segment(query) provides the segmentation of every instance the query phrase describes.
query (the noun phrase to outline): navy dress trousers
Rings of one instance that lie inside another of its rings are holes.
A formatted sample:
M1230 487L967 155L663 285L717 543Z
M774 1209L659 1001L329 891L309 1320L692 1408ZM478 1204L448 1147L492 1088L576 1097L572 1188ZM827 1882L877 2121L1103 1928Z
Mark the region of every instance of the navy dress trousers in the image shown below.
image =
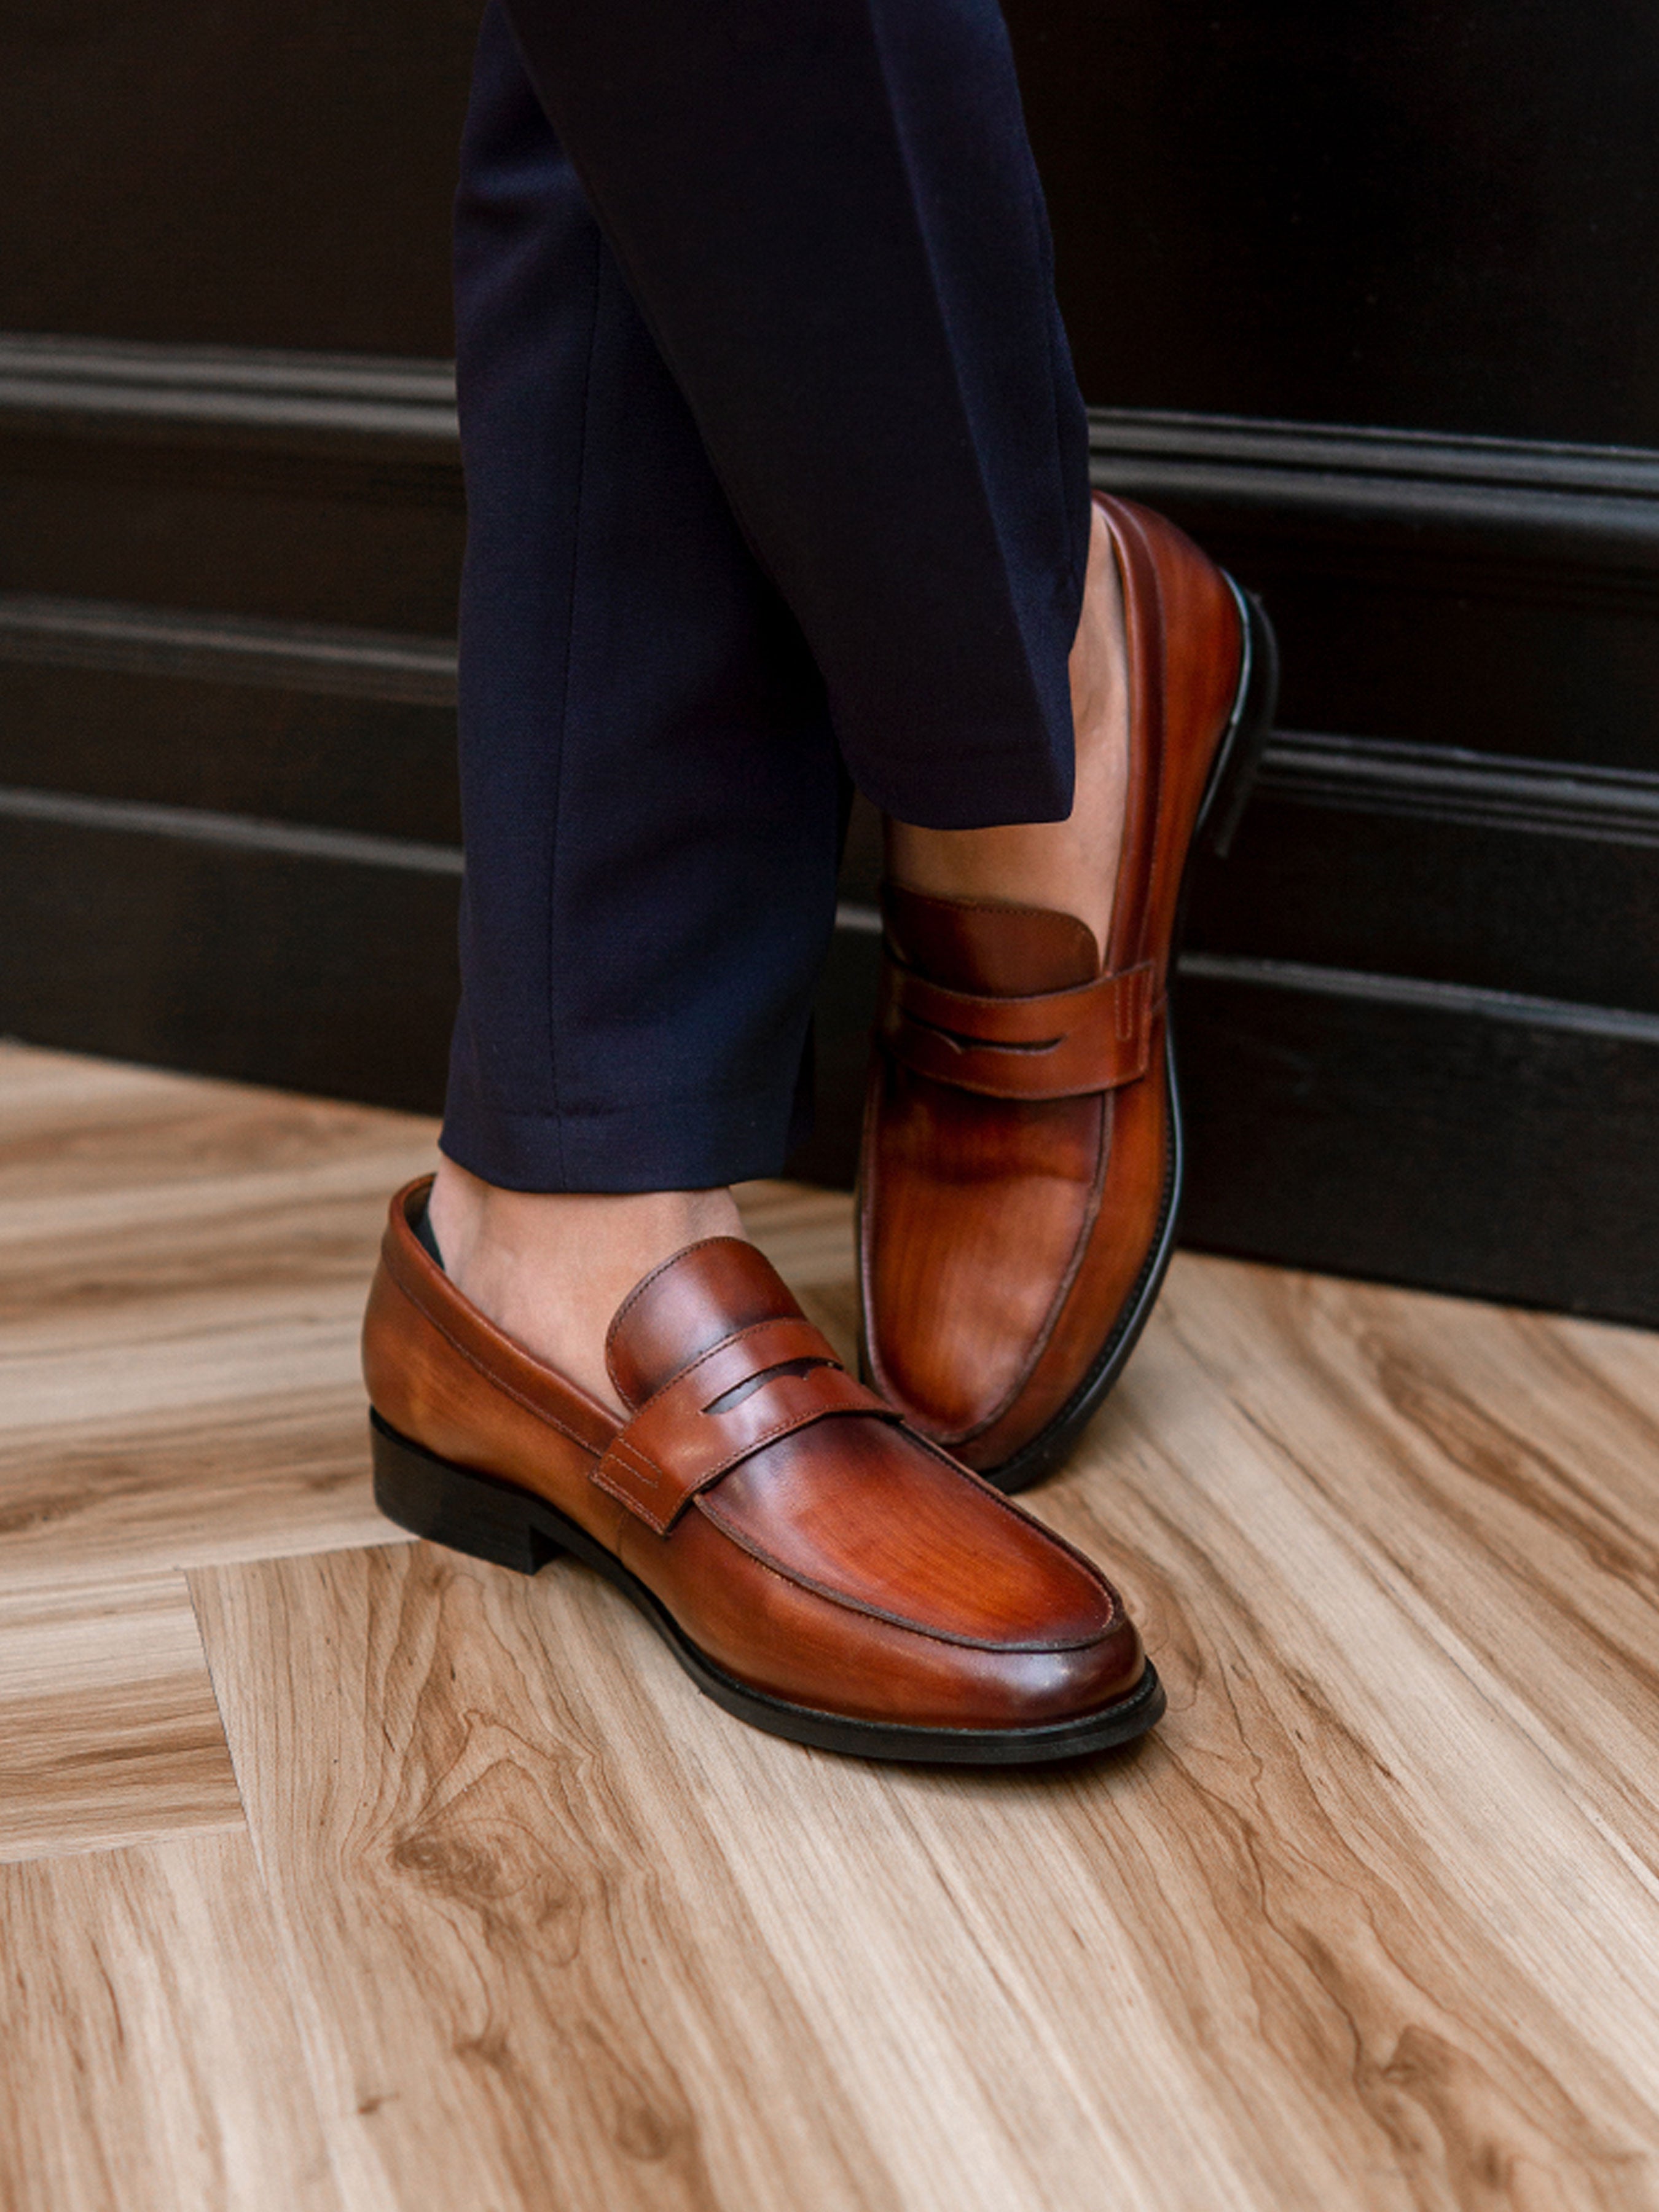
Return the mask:
M607 1191L708 1187L778 1170L801 1124L801 1081L815 981L830 939L848 779L884 811L932 829L1060 818L1070 810L1073 741L1066 662L1079 612L1089 529L1085 421L1054 295L1048 231L1000 13L982 0L490 0L478 49L455 217L459 384L469 524L461 611L460 745L465 852L462 981L442 1146L462 1166L516 1189Z

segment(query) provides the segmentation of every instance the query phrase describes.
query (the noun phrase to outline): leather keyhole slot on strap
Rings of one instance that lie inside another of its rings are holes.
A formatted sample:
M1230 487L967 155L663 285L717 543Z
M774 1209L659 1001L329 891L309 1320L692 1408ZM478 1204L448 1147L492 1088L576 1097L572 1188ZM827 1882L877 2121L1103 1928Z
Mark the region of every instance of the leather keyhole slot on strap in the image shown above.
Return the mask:
M838 1415L896 1421L895 1411L846 1371L821 1332L799 1314L753 1323L714 1346L646 1401L608 1445L590 1477L659 1535L667 1534L692 1498L741 1462L799 1430Z
M992 996L945 988L888 956L884 967L879 1033L889 1054L912 1072L959 1089L1001 1098L1041 1100L1084 1096L1139 1080L1150 1066L1153 1026L1164 1003L1153 963L1102 975L1088 984L1024 996Z
M953 1049L964 1054L988 1049L987 1040L952 1030L913 1012L908 1017L916 1026L940 1038ZM1054 1051L1066 1041L1063 1032L1049 1038L1036 1040L1011 1039L995 1041L994 1048L1000 1052L1044 1054Z
M840 1364L827 1356L807 1356L778 1363L747 1378L727 1389L701 1408L705 1416L718 1416L733 1409L762 1386L783 1376L799 1376L820 1367L836 1366Z

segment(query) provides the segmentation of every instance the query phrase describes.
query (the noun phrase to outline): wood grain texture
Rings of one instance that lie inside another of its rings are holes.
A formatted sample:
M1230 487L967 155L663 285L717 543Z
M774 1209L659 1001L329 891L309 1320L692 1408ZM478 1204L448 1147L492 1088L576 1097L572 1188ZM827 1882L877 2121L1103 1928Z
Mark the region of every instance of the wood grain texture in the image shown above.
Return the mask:
M356 1343L363 1300L391 1191L435 1164L435 1125L422 1118L318 1101L0 1042L0 1588L396 1539L373 1506ZM755 1183L743 1192L757 1234L850 1357L855 1325L845 1204L794 1186Z
M180 1833L242 1827L241 1808L188 1594L182 1577L176 1575L0 1595L0 1861Z
M0 2203L103 2206L124 2140L137 2178L124 2204L266 2202L229 2176L269 2165L271 2199L354 2212L540 2212L544 2205L778 2212L1659 2212L1659 1339L1637 1332L1182 1255L1135 1360L1067 1470L1030 1501L1120 1581L1171 1692L1169 1717L1133 1753L1054 1771L980 1775L863 1765L761 1737L712 1708L618 1595L566 1561L530 1582L390 1536L368 1504L354 1366L357 1312L386 1191L423 1163L429 1124L15 1052L0 1069L0 1756L58 1777L57 1831L11 1789L28 1851L121 1836L136 1805L188 1827L239 1817L218 1739L181 1789L157 1712L209 1723L198 1630L250 1831L0 1869L7 2000L55 1990L3 2080L44 2079L15 2152L0 2101ZM741 1194L751 1229L845 1350L856 1321L847 1200L775 1183ZM249 1984L262 1989L219 2071L195 2039ZM44 2200L11 2179L21 2159L55 2178Z
M690 1785L701 1753L701 1713L684 1742L666 1746L653 1716L589 1680L590 1649L617 1665L629 1633L597 1578L574 1574L555 1592L419 1546L200 1571L195 1583L257 1844L301 2014L329 2138L352 2207L727 2206L896 2206L841 2084L816 2061L817 2032L758 1936ZM659 1770L646 1809L637 1802L638 1776Z
M1074 1476L1055 1513L1110 1558L1139 1601L1174 1693L1172 1719L1138 1756L1043 1776L980 1777L883 1770L781 1746L714 1714L622 1602L574 1568L527 1583L420 1548L207 1571L196 1578L210 1651L283 1932L336 2089L325 2116L347 2169L365 2156L350 2099L400 2094L376 2166L399 2205L436 2160L451 2202L483 2206L511 2177L522 2201L564 2188L623 2202L765 2206L791 2201L755 2158L808 2079L849 2124L800 2145L806 2201L858 2200L933 2205L1653 2206L1659 2136L1659 1909L1651 1877L1539 1746L1407 1616L1360 1547L1295 1511L1272 1453L1224 1425L1206 1454L1231 1502L1199 1491L1170 1510L1168 1456L1122 1421L1115 1474ZM675 2144L678 2170L636 2162L645 2140ZM619 2120L615 2069L625 2051L635 2108ZM754 1960L775 1991L758 2014Z
M0 2202L9 2212L342 2212L276 1966L267 1911L246 1835L192 1840L0 1869Z
M390 1189L433 1162L431 1124L407 1117L0 1045L0 1588L391 1538L371 1499L356 1342L365 1285Z

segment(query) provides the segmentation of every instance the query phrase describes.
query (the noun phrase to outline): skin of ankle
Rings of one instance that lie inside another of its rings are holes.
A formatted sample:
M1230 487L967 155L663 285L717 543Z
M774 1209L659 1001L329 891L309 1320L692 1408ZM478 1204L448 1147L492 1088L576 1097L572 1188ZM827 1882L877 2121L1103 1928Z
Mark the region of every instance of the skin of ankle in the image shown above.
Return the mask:
M744 1236L742 1222L728 1189L620 1194L520 1193L489 1185L447 1158L441 1158L428 1209L432 1229L451 1280L499 1328L622 1416L604 1361L605 1338L617 1307L643 1276L685 1246L712 1236Z
M939 897L999 900L1069 912L1088 925L1104 957L1115 885L1128 775L1127 654L1120 576L1109 530L1098 509L1091 509L1091 531L1082 612L1068 663L1076 745L1076 778L1073 811L1065 822L1008 825L967 831L925 830L889 818L886 824L887 872L905 887Z

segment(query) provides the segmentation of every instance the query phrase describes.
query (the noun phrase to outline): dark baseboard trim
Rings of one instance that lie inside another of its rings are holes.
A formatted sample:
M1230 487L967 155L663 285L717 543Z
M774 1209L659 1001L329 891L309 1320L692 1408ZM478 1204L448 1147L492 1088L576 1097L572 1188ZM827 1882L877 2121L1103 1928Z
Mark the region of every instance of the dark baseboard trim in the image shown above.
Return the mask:
M452 463L459 459L453 368L448 362L316 354L308 352L165 345L0 332L0 432L36 431L60 434L143 434L289 445L368 447Z
M0 821L9 819L167 839L240 851L458 878L465 873L462 848L397 837L380 836L203 809L0 786ZM854 938L881 934L882 922L876 908L842 900L836 908L836 928Z
M1214 1249L1659 1322L1652 1133L1659 1121L1659 991L1650 991L1659 781L1642 747L1642 705L1659 614L1659 452L1105 409L1091 426L1096 481L1166 507L1268 593L1302 668L1316 662L1328 624L1331 682L1304 687L1267 750L1257 799L1227 866L1199 871L1179 1020L1193 1158L1188 1234ZM414 748L426 778L442 773L456 664L448 624L462 488L450 364L0 335L0 442L27 522L0 598L0 696L16 738L0 812L0 1024L53 1043L430 1110L441 1095L462 870L451 787L431 805L387 795ZM850 870L817 1004L823 1132L802 1171L851 1176L879 955L873 842ZM1416 670L1467 653L1455 697L1413 720ZM1596 654L1622 688L1614 744L1567 720L1596 713ZM1484 733L1509 746L1598 752L1623 769L1465 749ZM1546 688L1527 690L1534 610ZM1445 744L1320 733L1382 727ZM1508 708L1486 708L1515 655ZM320 531L331 557L306 573Z
M1092 461L1097 480L1152 499L1307 522L1493 525L1549 541L1516 548L1547 567L1565 532L1625 564L1659 568L1659 452L1133 410L1092 410ZM452 363L0 334L0 429L58 434L141 428L148 436L331 443L391 461L412 447L451 473L459 459ZM449 707L455 696L455 647L450 639L15 592L0 598L0 660L344 694L389 702ZM1376 739L1281 732L1264 760L1262 793L1275 799L1643 845L1659 843L1659 776Z
M458 878L464 873L461 848L198 809L0 787L0 818L177 840L233 850ZM1293 961L1188 951L1179 963L1182 978L1437 1012L1659 1046L1659 1015L1433 980L1369 973ZM858 902L841 901L835 915L837 931L855 940L878 937L883 925L877 908Z
M106 602L0 593L0 661L172 677L451 708L456 697L456 649L453 641L328 625L278 623ZM1659 845L1659 775L1360 738L1279 732L1265 750L1259 787L1261 795L1286 803L1419 817L1472 826L1650 847Z
M1659 1045L1659 1014L1595 1006L1427 979L1379 975L1289 961L1189 952L1180 959L1180 975L1185 980L1232 984L1519 1024L1644 1044Z
M1267 513L1318 524L1394 524L1571 538L1642 568L1659 562L1659 452L1152 410L1091 410L1091 470L1098 486L1150 501Z
M1659 1120L1659 1015L1328 964L1195 952L1182 963L1178 1028L1191 1156L1185 1240L1253 1258L1633 1320L1659 1322L1652 1133ZM15 792L0 793L0 1029L42 1043L430 1112L438 1106L456 994L457 852L234 816ZM836 932L817 1001L820 1132L794 1171L833 1182L852 1178L878 957L872 908L859 906Z
M453 640L308 623L289 623L29 594L0 594L0 659L48 665L200 678L298 691L344 694L398 702L453 707L456 695L456 648Z
M1390 741L1277 732L1265 751L1258 788L1263 794L1293 803L1340 807L1351 811L1403 814L1475 826L1648 846L1659 844L1659 775Z
M1644 567L1659 559L1659 451L1158 410L1097 408L1090 410L1091 462L1097 483L1152 501L1267 511L1316 521L1424 523L1587 538ZM0 333L0 432L121 433L311 444L418 452L428 460L459 462L453 366L447 361L154 344L27 333Z
M464 871L461 848L196 808L0 786L0 818L167 839L232 850L459 878Z

